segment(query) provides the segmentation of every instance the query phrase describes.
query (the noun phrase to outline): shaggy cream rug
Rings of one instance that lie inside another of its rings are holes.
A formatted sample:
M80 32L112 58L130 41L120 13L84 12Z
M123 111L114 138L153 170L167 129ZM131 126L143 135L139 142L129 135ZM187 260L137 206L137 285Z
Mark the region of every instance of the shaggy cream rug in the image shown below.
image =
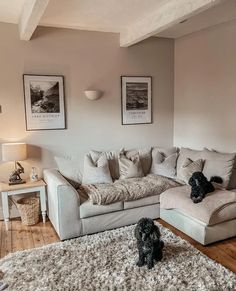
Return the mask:
M188 243L175 235L170 231L158 224L161 230L162 236L165 243L164 253L164 257L162 261L155 264L155 266L152 270L148 270L146 266L140 268L136 266L137 254L136 243L133 234L134 226L125 227L118 229L70 240L64 242L53 244L40 248L11 254L4 258L0 262L0 267L5 273L3 281L9 285L8 290L12 291L17 290L37 291L50 290L81 290L85 291L90 290L94 291L99 290L105 291L112 290L133 290L137 291L150 290L171 290L224 291L235 290L236 286L236 275L219 264L204 255L193 247Z

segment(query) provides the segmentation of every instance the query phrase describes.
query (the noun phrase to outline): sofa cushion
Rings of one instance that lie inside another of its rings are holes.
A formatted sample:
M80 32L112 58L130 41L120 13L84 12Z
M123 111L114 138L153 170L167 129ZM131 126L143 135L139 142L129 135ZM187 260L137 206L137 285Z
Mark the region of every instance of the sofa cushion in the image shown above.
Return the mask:
M125 201L124 204L124 209L128 209L140 207L148 205L158 204L160 200L160 195L153 195L155 196L151 196L139 199L132 201Z
M230 189L236 189L236 168L233 168L231 178L230 176L230 180L227 188Z
M209 179L213 176L220 176L223 180L223 185L224 187L228 187L228 186L232 172L235 161L235 154L233 153L220 153L215 151L211 151L207 149L204 149L202 155L202 156L205 161L203 170L203 174Z
M189 216L201 221L208 225L212 225L226 221L236 218L236 193L231 191L223 190L216 190L212 193L208 193L201 203L194 204L190 198L191 186L184 186L173 188L167 190L160 195L160 207L166 209L177 209Z
M119 164L120 174L120 179L137 178L142 177L144 176L141 163L140 161L139 154L138 154L134 156L128 157L122 153L121 153L118 160Z
M152 160L152 148L148 147L149 148L137 149L129 150L123 151L123 152L128 159L129 157L129 159L135 156L139 155L140 160L142 167L142 168L144 175L145 175L149 174L151 166Z
M54 157L55 160L60 173L71 183L74 188L78 188L79 184L81 184L82 178L82 174L79 168L79 166L78 162L74 161L61 157Z
M100 151L91 150L89 153L92 159L95 163L98 161L99 157L100 157L104 154L106 155L108 162L111 176L113 180L118 179L119 179L119 167L118 160L119 152L121 151L108 151L104 152Z
M89 154L86 154L84 158L84 169L82 183L85 184L93 184L108 183L112 183L112 179L110 173L108 162L108 161L105 155L101 155L96 162L94 162Z
M192 160L203 159L204 161L203 173L209 180L213 176L220 176L223 180L223 186L227 188L231 177L235 161L235 154L227 153L220 153L215 151L211 151L205 148L204 150L194 150L186 148L181 148L177 162L177 177L179 177L179 172L186 158L190 158ZM234 187L236 184L231 181L230 188Z
M117 202L107 205L95 205L89 200L88 200L81 204L80 209L80 216L81 218L85 218L89 217L113 212L122 210L124 209L123 204L123 202Z
M195 150L187 148L184 148L182 147L179 152L179 156L178 157L176 171L177 169L177 177L179 176L179 172L186 160L188 158L194 161L200 159L202 159L202 150Z
M201 172L203 168L203 163L205 162L201 159L197 159L199 160L194 161L188 158L187 157L185 161L182 165L179 171L177 178L183 181L184 181L187 185L190 178L194 172Z
M153 174L164 176L171 178L174 178L176 175L176 163L178 155L178 153L174 153L169 155L168 156L164 153L158 150L158 148L154 148L156 149L153 149L152 157L152 161L151 172Z

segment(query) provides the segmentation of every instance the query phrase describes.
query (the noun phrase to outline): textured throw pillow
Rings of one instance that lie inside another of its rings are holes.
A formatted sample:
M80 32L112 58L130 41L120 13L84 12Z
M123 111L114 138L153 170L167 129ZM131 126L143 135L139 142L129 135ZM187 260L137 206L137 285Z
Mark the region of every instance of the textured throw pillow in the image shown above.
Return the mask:
M60 173L62 174L73 187L77 189L79 185L80 185L82 180L82 176L81 172L79 168L78 162L74 161L61 157L54 157L55 160Z
M156 151L155 157L152 161L152 169L151 173L154 174L164 176L171 178L174 178L176 174L176 163L178 155L177 153L172 154L166 157L163 153L157 152Z
M202 159L197 159L199 160L194 161L188 158L187 158L183 164L179 172L178 179L184 181L187 185L190 178L194 172L202 171L204 162Z
M177 166L176 169L177 173L177 177L179 176L179 172L186 160L188 158L194 161L200 159L205 159L202 157L203 151L204 150L195 150L187 148L183 148L183 146L180 150L177 162Z
M100 151L91 150L89 153L92 159L96 164L98 160L104 153L107 158L109 166L111 176L113 180L118 179L119 179L119 165L118 161L119 151L108 151L104 152Z
M125 156L130 159L132 159L132 157L136 157L138 155L140 160L143 172L144 176L145 175L149 174L151 166L152 160L152 149L151 147L147 147L149 148L137 149L124 151L124 150L122 151Z
M108 162L106 155L101 155L96 162L94 162L89 154L86 154L84 160L84 170L82 182L84 184L97 184L108 183L112 183L112 179L110 173Z
M166 174L167 174L167 176L171 177L175 176L176 172L176 162L178 155L178 151L176 147L169 147L165 148L161 147L154 147L152 151L152 164L151 166L150 173L155 174L161 175L164 175L163 171L162 172L162 174L159 172L158 174L159 169L165 170ZM168 167L168 170L167 173L166 171L167 169L164 169L164 168ZM169 159L170 155L172 157ZM172 170L171 167L171 163L172 165ZM160 164L162 164L163 162L163 165ZM169 176L168 174L169 171ZM175 158L176 156L176 160ZM171 170L171 174L170 172ZM174 171L174 175L173 173Z
M228 185L230 188L229 182L232 174L235 161L235 153L220 153L216 151L212 151L207 149L204 149L203 153L203 157L205 161L203 170L203 174L209 179L213 176L220 176L223 180L222 186L228 188Z
M139 155L132 156L131 158L128 158L125 154L121 153L118 160L119 161L120 179L135 178L142 177L144 176L141 163L140 160Z

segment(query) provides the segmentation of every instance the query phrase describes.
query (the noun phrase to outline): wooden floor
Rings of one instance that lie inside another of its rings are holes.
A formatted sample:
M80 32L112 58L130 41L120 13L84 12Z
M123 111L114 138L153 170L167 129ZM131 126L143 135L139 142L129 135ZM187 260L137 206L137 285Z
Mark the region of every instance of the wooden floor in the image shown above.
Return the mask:
M10 221L9 226L10 226L9 231L5 231L5 225L3 221L0 221L0 256L3 257L12 252L38 247L59 241L59 239L50 222L51 221L47 221L45 225L41 222L34 226L24 226L19 219L15 219ZM183 238L191 243L195 247L201 251L209 257L220 263L229 269L236 273L236 238L229 239L224 241L212 244L208 246L203 246L186 235L176 229L162 220L158 218L158 222L172 231L177 235Z

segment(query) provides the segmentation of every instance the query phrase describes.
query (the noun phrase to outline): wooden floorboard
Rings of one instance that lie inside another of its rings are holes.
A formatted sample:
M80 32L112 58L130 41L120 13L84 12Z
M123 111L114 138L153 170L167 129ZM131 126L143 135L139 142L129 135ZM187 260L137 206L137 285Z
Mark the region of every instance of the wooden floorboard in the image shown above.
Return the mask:
M223 265L227 268L231 270L236 273L236 238L229 239L219 242L214 243L207 246L204 246L194 240L175 228L169 224L158 218L158 222L169 229L174 233L182 238L186 240L190 243L196 248L207 256Z
M60 241L58 236L55 231L51 223L47 220L44 225L41 220L37 225L33 226L26 226L22 225L20 219L14 219L9 222L9 231L6 231L4 222L0 220L0 257L5 257L8 253L22 250L34 248L53 243ZM212 259L220 263L229 269L236 273L236 238L230 239L212 244L208 246L203 246L183 233L167 223L160 219L157 221L169 229L177 235L188 241L190 243L196 248Z

